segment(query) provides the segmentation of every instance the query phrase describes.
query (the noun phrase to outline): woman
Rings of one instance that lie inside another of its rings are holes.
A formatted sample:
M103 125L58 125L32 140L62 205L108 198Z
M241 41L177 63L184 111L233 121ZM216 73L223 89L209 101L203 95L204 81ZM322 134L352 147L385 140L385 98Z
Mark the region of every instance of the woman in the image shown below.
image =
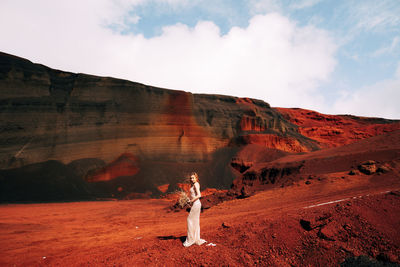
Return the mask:
M200 218L201 206L200 197L201 197L199 181L198 174L194 172L190 177L191 186L190 191L190 203L192 206L189 214L187 218L187 236L186 240L183 244L186 248L194 244L201 245L205 243L206 241L200 238Z

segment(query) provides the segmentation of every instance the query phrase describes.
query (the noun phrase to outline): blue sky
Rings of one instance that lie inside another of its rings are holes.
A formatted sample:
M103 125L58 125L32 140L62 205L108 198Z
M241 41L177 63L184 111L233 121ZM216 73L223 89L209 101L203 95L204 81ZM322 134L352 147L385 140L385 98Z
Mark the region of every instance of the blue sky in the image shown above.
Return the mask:
M349 0L251 0L247 1L209 0L123 0L53 1L3 0L0 4L0 51L14 54L51 67L71 71L121 78L161 87L200 93L224 94L262 99L274 106L307 108L330 114L349 114L400 119L400 6L400 0L363 1Z

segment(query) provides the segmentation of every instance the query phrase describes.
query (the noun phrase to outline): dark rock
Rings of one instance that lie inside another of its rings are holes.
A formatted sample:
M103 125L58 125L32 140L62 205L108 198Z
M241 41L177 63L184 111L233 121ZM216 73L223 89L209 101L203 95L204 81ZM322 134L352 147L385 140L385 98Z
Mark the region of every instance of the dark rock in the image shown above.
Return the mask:
M393 191L389 192L390 195L392 195L400 197L400 191Z
M310 231L314 228L311 227L311 222L306 220L301 219L300 222L300 224L304 230L309 231Z
M328 226L322 227L320 228L317 234L318 237L325 240L330 241L334 241L336 240L335 237L337 233L336 228L331 224L326 225Z
M381 173L386 173L390 171L391 170L387 167L383 165L379 167L378 168L376 172Z
M72 168L58 161L51 160L41 163L31 164L18 168L4 170L0 170L0 202L25 202L34 201L38 202L57 201L90 200L88 199L95 199L90 185L80 177L77 176Z
M329 213L325 213L317 218L317 221L323 221L331 218L332 216L332 214L328 212Z
M348 174L351 175L356 175L357 173L357 171L355 170L350 170Z
M375 165L378 163L376 161L372 160L368 160L360 164L363 165Z
M339 265L342 267L379 267L383 266L383 265L374 259L372 259L365 255L360 255L362 256L355 257L351 257L344 259L346 260Z
M376 162L371 160L364 162L358 166L358 170L362 173L369 175L376 173L377 169Z
M224 223L226 222L223 222L222 224L223 229L224 228L230 228L230 226Z
M253 164L252 162L246 162L242 160L237 158L233 158L230 164L232 167L241 173L243 173L249 169Z
M239 194L238 198L247 198L251 196L252 194L252 192L251 192L249 187L245 186L243 186L240 191L240 196Z
M365 255L363 255L356 257L351 257L347 258L344 262L339 265L342 267L393 267L397 267L400 265L396 263L389 260L390 257L385 254L382 253L377 256L377 260L369 257Z

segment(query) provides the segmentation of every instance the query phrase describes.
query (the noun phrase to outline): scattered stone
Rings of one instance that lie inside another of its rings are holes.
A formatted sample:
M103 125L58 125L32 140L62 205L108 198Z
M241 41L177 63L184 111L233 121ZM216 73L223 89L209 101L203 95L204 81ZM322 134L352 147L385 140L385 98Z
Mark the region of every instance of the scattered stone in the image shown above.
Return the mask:
M239 194L238 198L247 198L251 196L252 195L249 189L247 188L249 187L243 186L240 191L240 196Z
M332 214L328 212L326 213L325 213L321 216L317 218L318 221L322 221L328 219L332 217Z
M389 266L392 264L394 265L392 266L397 266L393 263L398 262L398 256L395 255L389 252L387 253L381 253L375 258L379 261L383 262Z
M377 172L380 173L386 173L390 171L391 170L387 167L382 165L383 166L378 167Z
M330 224L325 227L320 228L320 229L317 234L318 237L325 240L330 241L335 241L336 229L333 225Z
M354 229L353 228L352 226L348 224L344 224L343 226L343 230L344 228L348 234L352 237L356 237L358 236L356 232L352 230Z
M301 219L300 222L300 224L304 230L309 231L310 231L314 228L311 227L311 222L306 220Z
M379 261L384 262L390 262L390 260L388 254L384 253L379 253L381 254L377 255L376 259Z
M229 191L228 189L227 196L231 197L235 197L237 194L234 190L230 189Z
M343 206L339 203L335 205L335 210L339 212L341 212L343 210Z
M222 224L223 229L224 228L230 228L230 226L224 223L226 222L223 222Z
M400 196L400 191L393 191L389 192L390 195L399 196Z
M320 245L320 247L326 250L328 250L332 248L332 247L331 243L325 242L321 242Z
M310 181L306 181L305 184L308 185L312 183Z
M395 263L397 259L394 255L390 255L390 256L384 253L380 253L376 258L376 259L371 258L365 255L363 255L356 257L350 257L345 260L340 266L350 267L357 266L380 267L383 266L392 266L394 267L399 265Z
M370 258L369 257L365 255L361 255L361 256L354 257L349 257L345 259L345 261L340 264L341 267L345 267L362 266L368 266L375 267L382 266L379 262L374 259Z
M378 168L377 169L376 163L375 161L369 160L362 163L358 166L358 170L363 173L369 175L376 173Z
M348 174L351 175L356 175L357 174L356 170L350 170Z

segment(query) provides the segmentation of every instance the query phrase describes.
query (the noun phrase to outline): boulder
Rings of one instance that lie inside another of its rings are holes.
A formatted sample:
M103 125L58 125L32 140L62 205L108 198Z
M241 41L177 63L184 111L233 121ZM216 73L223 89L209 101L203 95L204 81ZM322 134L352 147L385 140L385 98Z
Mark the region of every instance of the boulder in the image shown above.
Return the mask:
M369 160L362 163L358 166L358 170L362 173L369 175L376 173L378 168L377 167L376 162L372 160Z
M387 167L383 165L379 167L378 166L377 172L380 173L386 173L390 171L391 170Z

